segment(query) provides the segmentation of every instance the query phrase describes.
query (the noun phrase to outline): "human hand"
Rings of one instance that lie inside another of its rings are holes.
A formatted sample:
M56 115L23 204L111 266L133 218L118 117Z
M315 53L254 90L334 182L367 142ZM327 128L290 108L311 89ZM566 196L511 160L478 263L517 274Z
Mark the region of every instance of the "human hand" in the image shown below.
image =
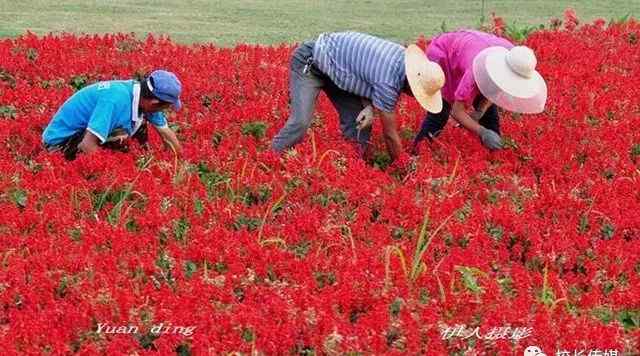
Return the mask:
M492 150L497 150L502 148L502 140L499 134L494 131L485 128L481 126L478 133L484 146Z
M362 130L367 128L370 127L373 121L374 115L373 108L371 105L367 105L358 115L356 119L356 126L357 130Z

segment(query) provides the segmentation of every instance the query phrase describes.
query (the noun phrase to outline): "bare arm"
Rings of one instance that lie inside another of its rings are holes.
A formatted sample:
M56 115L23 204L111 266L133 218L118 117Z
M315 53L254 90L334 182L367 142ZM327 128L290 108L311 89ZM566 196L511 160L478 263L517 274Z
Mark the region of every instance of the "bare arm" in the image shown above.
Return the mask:
M482 97L478 104L476 109L471 113L470 112L470 117L476 121L477 122L482 118L492 103L488 100L486 98Z
M389 153L392 159L395 160L401 155L402 151L402 145L400 137L397 131L396 118L396 114L393 112L382 112L382 122L383 136Z
M477 111L482 112L480 113L484 114L492 104L492 102L487 99L483 97L479 103Z
M171 147L172 147L178 156L182 156L182 148L174 132L167 126L159 128L155 126L153 126L157 131L164 141L166 143Z
M479 135L479 133L481 126L466 112L465 107L463 103L459 101L455 101L452 106L451 115L458 122L464 127L469 130Z
M100 139L95 135L88 130L86 130L83 139L78 145L78 149L83 152L89 154L94 152L98 150L99 148Z
M455 101L452 107L451 115L465 128L477 134L480 138L484 146L492 150L497 150L502 148L502 140L499 134L482 126L468 114L466 112L463 102Z

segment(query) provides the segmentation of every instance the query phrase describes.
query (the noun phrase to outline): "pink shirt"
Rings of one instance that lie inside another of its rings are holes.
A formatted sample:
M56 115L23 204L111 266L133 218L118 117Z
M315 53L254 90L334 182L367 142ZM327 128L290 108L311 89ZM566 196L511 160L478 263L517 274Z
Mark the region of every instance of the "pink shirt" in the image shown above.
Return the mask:
M473 61L476 55L484 49L493 46L500 46L509 49L514 45L507 40L488 33L472 30L460 30L455 32L444 33L432 39L425 53L429 59L439 64L443 70L445 75L445 84L441 91L444 100L451 104L455 101L459 101L464 102L468 107L472 104L474 99L479 92L474 79L473 72Z

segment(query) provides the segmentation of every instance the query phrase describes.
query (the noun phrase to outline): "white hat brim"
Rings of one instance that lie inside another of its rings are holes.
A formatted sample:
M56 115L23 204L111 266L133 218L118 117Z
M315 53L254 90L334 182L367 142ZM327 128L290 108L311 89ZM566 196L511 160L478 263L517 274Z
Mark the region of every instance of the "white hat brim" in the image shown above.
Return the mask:
M506 62L506 57L509 50L503 47L489 47L481 52L475 57L473 65L474 78L479 90L485 97L506 110L522 113L538 113L544 110L547 94L547 86L541 75L535 70L528 79L514 72Z

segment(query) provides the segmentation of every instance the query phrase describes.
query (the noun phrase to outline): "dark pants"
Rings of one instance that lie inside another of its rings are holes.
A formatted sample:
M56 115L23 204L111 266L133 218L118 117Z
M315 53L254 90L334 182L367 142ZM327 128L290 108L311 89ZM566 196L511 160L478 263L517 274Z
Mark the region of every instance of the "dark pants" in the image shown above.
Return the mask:
M298 143L304 136L312 121L318 95L321 90L325 92L339 114L340 126L343 136L350 140L358 141L365 149L369 140L371 128L359 131L356 128L356 118L363 108L361 97L345 91L339 88L324 74L314 66L312 57L314 42L305 42L295 50L291 59L289 75L290 115L285 125L272 140L272 148L277 151L281 151Z
M438 136L446 124L450 114L451 108L451 104L443 100L443 107L441 112L436 114L428 112L422 123L421 128L414 141L414 146L418 144L422 139L427 138L430 140ZM497 133L500 134L500 129L499 116L497 107L494 103L487 110L479 121L480 125ZM481 97L479 94L474 101L473 106L477 109Z
M58 144L54 145L44 144L45 148L48 152L60 152L64 155L65 159L70 161L75 159L77 155L78 151L78 146L82 141L84 137L86 131L83 130L76 133L62 142Z

